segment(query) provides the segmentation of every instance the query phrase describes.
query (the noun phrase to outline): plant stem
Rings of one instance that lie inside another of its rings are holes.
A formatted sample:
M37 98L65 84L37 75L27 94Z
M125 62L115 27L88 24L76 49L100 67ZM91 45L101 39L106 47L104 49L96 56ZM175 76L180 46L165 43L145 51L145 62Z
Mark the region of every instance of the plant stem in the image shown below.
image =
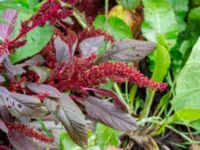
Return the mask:
M172 127L168 125L167 128L171 129L172 130L176 133L178 134L186 140L192 143L194 141L192 140L184 134Z
M78 13L74 10L73 13L73 15L82 27L83 29L87 28L87 24L86 24Z
M122 99L122 101L126 106L127 107L129 112L131 112L130 108L127 104L125 100L119 87L116 82L115 84L114 82L113 86L120 99L121 101Z
M130 90L129 99L129 104L131 108L132 109L133 109L134 101L135 101L135 97L137 92L138 86L137 85L133 85Z
M145 118L148 117L151 106L152 105L156 90L155 92L155 90L151 90L150 93L149 91L145 101L144 107L141 113L140 114L139 119Z

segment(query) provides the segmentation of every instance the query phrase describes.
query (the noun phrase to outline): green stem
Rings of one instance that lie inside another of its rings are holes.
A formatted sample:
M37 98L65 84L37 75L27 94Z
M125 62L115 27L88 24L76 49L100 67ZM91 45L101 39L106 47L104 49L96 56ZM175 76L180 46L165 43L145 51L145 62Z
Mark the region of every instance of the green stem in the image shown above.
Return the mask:
M83 20L79 14L75 11L73 11L73 15L82 27L83 29L87 28L87 25Z
M145 102L144 107L141 113L140 114L139 119L145 118L148 117L150 111L151 105L152 105L155 94L156 91L154 89L153 91L151 90L148 94L146 99Z
M38 121L42 128L44 130L48 137L53 137L53 136L49 131L47 127L45 125L41 118L39 118Z
M126 106L128 109L130 113L130 108L127 104L125 100L119 87L117 84L118 83L114 83L113 85L115 90L123 104L126 105Z
M186 140L192 143L194 141L188 137L184 134L174 128L170 126L168 126L166 127L172 130L176 133L178 134Z
M130 90L129 99L129 104L131 108L131 111L133 109L134 101L135 101L135 97L137 92L138 86L137 85L133 85Z

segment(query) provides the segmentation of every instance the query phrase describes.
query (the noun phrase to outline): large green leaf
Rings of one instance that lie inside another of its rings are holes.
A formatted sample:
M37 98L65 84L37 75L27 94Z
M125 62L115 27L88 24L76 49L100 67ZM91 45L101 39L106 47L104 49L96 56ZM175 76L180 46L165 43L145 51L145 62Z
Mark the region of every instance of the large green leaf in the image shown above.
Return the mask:
M165 46L158 44L156 51L156 61L155 66L152 77L155 81L159 81L157 82L163 81L164 78L167 73L168 69L170 65L170 56L168 50Z
M175 121L191 122L200 119L200 115L198 115L200 112L200 98L199 100L200 94L200 82L199 78L200 74L200 39L199 39L194 47L190 56L186 64L180 73L177 80L176 91L176 95L172 101L172 105L174 110L175 110L175 118L174 116Z
M120 136L121 132L115 130L111 128L100 123L98 123L96 130L96 138L97 144L101 146L103 148L107 147L105 146L112 145L118 147L119 145L119 141L118 136Z
M189 0L168 0L172 7L175 13L176 19L178 24L178 28L180 32L185 30L186 28L185 18L187 14L188 8Z
M176 20L174 13L170 5L167 0L143 0L144 8L145 21L143 22L142 27L143 34L148 40L152 41L157 42L157 39L158 35L162 35L164 39L169 47L173 47L175 44L177 39L178 31Z
M29 33L28 32L27 38L26 36L27 41L26 45L16 50L16 52L10 56L12 63L15 63L32 56L36 54L44 48L44 47L49 41L53 33L53 32L52 28L48 25L47 25L43 27L38 27L33 30Z
M194 21L200 21L200 7L195 7L197 8L192 8L194 9L190 10L188 17L188 20L191 21L191 20Z
M117 39L133 38L132 37L132 32L129 26L122 20L116 17L112 16L106 21L106 17L103 15L98 15L93 24L94 27L97 28L101 29L106 31L112 35Z
M118 0L116 1L126 9L128 10L132 10L138 7L141 3L141 1L139 0Z

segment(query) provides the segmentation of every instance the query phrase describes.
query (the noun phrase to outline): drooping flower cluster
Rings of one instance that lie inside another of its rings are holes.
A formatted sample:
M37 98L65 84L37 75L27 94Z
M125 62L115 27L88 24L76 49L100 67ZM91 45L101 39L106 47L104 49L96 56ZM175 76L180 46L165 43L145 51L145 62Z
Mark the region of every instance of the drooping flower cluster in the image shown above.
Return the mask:
M30 127L23 124L22 124L6 123L7 126L9 130L19 133L32 138L36 138L35 139L45 143L51 143L55 140L54 139L49 137L42 133L41 133L38 131Z
M21 40L21 41L19 40L29 32L35 28L39 26L43 26L48 20L51 25L52 25L56 24L58 20L61 20L66 18L72 15L73 11L68 9L64 7L62 7L61 3L57 0L48 0L48 1L44 3L41 7L38 12L29 19L21 23L21 27L20 32L13 40L9 40L7 39L0 45L1 47L1 49L7 49L10 51L14 51L15 49L25 45L26 44L26 40Z
M107 78L111 79L116 82L121 83L127 81L131 83L135 83L141 87L148 87L162 91L167 87L167 84L163 83L158 83L154 81L149 79L142 74L134 68L129 66L125 63L121 62L108 62L97 65L93 64L96 57L94 54L87 58L81 58L75 57L74 60L73 64L68 64L64 63L55 69L49 81L49 83L57 88L62 91L71 90L79 90L83 87L89 87L98 86L102 83L103 83L107 82Z

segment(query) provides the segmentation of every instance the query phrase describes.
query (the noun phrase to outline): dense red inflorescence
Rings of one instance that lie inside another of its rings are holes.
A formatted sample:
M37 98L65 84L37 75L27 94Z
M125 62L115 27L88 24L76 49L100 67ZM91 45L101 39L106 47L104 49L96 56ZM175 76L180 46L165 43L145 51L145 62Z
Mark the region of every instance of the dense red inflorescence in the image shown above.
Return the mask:
M22 124L6 123L7 126L9 130L14 131L16 132L24 135L35 139L45 143L51 143L55 140L54 139L49 137L42 133L26 125Z
M149 79L142 74L134 68L129 66L125 63L121 62L109 62L103 63L99 65L96 65L93 63L96 57L94 54L87 58L83 58L75 57L74 60L73 64L66 64L64 63L57 67L53 72L48 82L57 88L62 91L71 90L80 90L82 86L83 87L87 87L98 86L102 83L104 83L108 80L106 79L109 78L116 82L121 83L127 81L132 82L130 83L135 83L141 87L148 87L162 91L167 87L167 84L163 83L158 83L154 81Z

